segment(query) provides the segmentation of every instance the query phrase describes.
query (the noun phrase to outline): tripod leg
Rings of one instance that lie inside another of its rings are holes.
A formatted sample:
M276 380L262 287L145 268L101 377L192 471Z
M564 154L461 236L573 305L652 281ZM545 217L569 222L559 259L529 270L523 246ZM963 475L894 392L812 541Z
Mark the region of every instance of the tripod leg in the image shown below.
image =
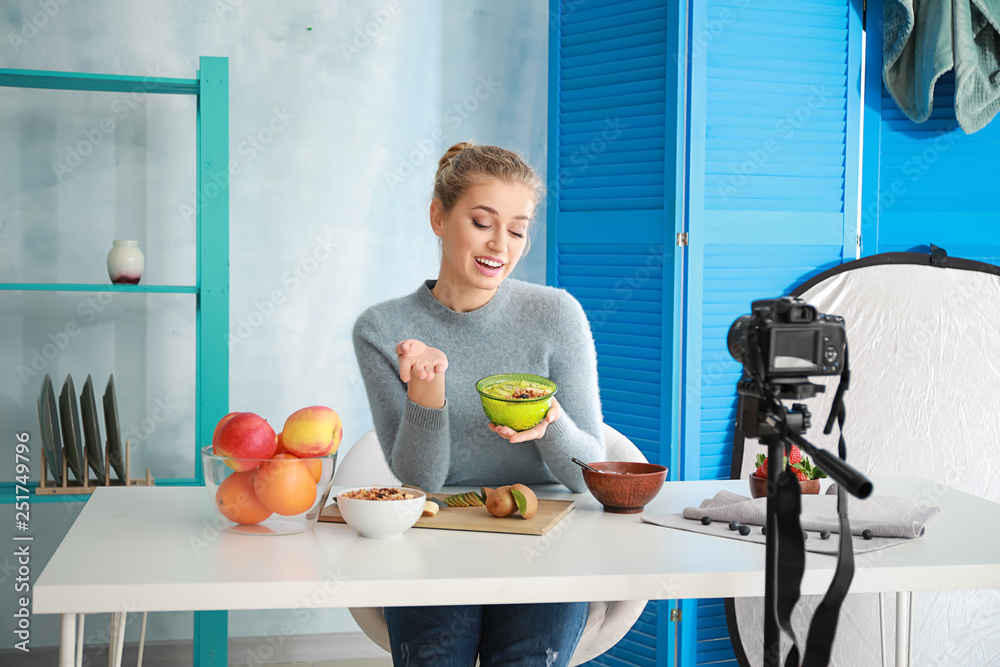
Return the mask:
M761 438L761 443L768 446L768 475L766 509L766 521L765 592L764 644L763 663L764 667L781 667L780 632L778 621L777 596L777 562L778 539L777 508L775 498L777 491L777 477L783 466L784 448L780 437Z

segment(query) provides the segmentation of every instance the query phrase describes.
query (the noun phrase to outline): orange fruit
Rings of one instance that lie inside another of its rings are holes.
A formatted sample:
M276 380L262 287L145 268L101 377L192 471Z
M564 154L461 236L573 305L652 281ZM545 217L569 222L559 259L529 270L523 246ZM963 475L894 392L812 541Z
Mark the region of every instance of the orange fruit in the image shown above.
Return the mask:
M308 465L290 454L278 454L270 460L262 463L253 482L255 492L258 499L265 508L283 516L293 516L304 512L311 508L317 497L316 481Z
M319 483L322 475L322 462L315 459L302 459L302 461L309 469L316 483Z
M281 434L279 432L278 437L278 450L272 459L293 457L302 460L309 468L316 483L319 483L322 475L322 462L315 459L296 457L283 447ZM283 457L279 457L280 454L287 455Z
M263 506L256 496L254 485L255 470L241 472L235 472L227 477L219 486L216 493L216 501L219 511L230 520L238 524L257 524L271 516L273 511Z

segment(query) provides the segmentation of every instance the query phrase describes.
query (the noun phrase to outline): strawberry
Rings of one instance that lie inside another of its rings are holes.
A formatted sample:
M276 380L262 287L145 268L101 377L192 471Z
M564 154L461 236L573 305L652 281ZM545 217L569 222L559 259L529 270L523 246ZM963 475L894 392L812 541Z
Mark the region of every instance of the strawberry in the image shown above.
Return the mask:
M754 476L761 478L767 478L767 459L766 455L762 454L758 454L756 457L756 463L758 467L754 473Z
M803 460L803 456L801 450L797 446L793 444L791 448L789 459L793 466Z
M803 458L800 462L792 466L792 470L797 476L799 480L804 481L815 479L825 478L826 476L824 472L817 467L813 466L809 459Z
M800 467L801 466L796 465L791 468L792 472L796 475L799 481L808 481L810 478L807 472Z

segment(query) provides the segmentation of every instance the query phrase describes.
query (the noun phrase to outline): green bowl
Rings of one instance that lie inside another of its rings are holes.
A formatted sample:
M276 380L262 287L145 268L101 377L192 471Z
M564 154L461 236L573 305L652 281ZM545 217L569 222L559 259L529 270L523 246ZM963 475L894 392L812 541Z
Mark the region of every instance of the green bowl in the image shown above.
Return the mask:
M519 373L506 373L485 377L479 380L475 386L480 396L484 412L491 422L497 425L507 426L516 431L528 430L542 421L550 408L552 398L557 393L557 386L553 381L538 375ZM526 380L551 389L551 393L543 397L531 399L509 399L494 397L483 392L485 388L501 382L514 381Z

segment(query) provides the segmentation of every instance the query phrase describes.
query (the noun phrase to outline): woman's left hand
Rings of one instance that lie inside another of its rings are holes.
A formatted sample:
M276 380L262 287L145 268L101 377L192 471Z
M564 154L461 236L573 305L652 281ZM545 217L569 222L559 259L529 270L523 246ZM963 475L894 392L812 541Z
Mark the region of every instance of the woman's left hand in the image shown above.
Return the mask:
M549 410L543 420L538 424L530 429L518 432L506 426L498 426L492 423L488 425L491 430L507 440L511 443L519 443L537 439L542 437L546 433L547 425L558 420L561 414L561 409L557 401L553 396Z

